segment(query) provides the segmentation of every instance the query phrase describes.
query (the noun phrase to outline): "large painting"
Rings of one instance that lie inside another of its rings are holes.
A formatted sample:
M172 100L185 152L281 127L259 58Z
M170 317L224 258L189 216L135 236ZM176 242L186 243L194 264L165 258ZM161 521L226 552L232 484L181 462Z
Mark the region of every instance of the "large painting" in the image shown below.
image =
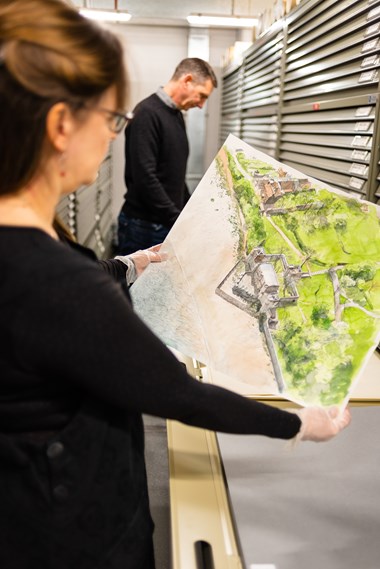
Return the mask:
M147 324L167 345L207 365L228 387L247 394L279 394L302 405L344 405L380 338L380 239L379 208L375 205L328 186L295 170L252 148L230 134L164 242L163 250L168 255L165 262L151 265L132 287L132 295L136 310Z

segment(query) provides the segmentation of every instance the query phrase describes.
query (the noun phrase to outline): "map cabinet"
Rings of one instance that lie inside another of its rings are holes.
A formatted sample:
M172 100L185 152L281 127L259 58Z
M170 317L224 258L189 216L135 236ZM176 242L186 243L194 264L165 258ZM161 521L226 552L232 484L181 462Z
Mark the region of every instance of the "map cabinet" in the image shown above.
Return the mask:
M265 32L244 54L240 65L232 65L224 69L222 90L221 133L221 145L230 132L264 153L338 189L353 193L377 204L380 198L379 153L380 135L379 120L380 0L304 0L299 6Z
M289 449L284 442L263 437L217 434L168 421L173 569L338 569L378 569L380 556L380 439L378 435L380 420L380 357L376 351L368 362L350 401L353 418L351 426L334 440L324 444L304 443ZM329 185L375 203L380 201L380 129L379 125L380 0L305 0L294 10L264 33L245 53L240 64L227 66L223 72L220 144L232 133L257 149ZM188 358L184 358L189 371L201 381L213 381L212 373ZM284 400L259 395L260 399L274 405L289 406Z
M56 211L60 218L69 229L79 243L92 249L99 258L109 258L111 254L111 246L113 239L112 216L112 152L111 149L100 167L97 179L93 184L79 188L76 192L69 194L61 199Z
M300 442L294 449L289 442L258 436L243 436L218 434L169 421L167 426L169 454L172 549L172 569L306 569L355 569L362 567L377 569L380 556L380 543L378 538L380 527L380 439L378 435L380 420L380 356L374 352L367 365L350 401L353 419L349 428L328 443ZM190 373L201 381L214 381L211 372L191 359L180 356ZM260 400L284 407L294 405L278 398L259 396Z

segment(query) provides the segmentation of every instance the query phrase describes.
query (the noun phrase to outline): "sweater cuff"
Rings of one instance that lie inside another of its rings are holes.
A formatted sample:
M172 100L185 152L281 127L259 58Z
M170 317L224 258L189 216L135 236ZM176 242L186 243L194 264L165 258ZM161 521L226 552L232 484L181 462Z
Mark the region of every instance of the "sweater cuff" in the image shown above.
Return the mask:
M127 266L126 277L126 281L128 286L130 286L137 278L137 274L135 266L132 260L133 259L130 259L128 255L124 256L117 256L116 255L115 260L119 260Z

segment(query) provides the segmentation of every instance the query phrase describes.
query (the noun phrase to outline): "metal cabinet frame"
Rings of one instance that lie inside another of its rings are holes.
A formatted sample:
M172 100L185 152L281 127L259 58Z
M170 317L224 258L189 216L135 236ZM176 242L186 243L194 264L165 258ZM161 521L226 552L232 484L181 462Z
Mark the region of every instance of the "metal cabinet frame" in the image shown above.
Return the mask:
M223 76L221 119L221 145L230 132L264 153L336 188L349 192L375 203L380 200L379 150L380 146L379 107L380 39L380 0L306 0L284 18L278 21L247 50L240 65L225 68ZM368 108L368 115L360 114Z

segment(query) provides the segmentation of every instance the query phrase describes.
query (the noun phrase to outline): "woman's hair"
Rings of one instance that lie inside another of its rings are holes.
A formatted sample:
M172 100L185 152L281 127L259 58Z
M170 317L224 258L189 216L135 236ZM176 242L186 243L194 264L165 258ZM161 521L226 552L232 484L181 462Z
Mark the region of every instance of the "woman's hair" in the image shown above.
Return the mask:
M112 86L116 87L117 107L124 109L127 87L127 80L121 44L114 34L82 16L64 0L9 0L0 5L0 194L13 193L30 181L35 174L40 163L45 140L45 121L49 109L59 101L66 101L74 111L97 101L106 90Z

